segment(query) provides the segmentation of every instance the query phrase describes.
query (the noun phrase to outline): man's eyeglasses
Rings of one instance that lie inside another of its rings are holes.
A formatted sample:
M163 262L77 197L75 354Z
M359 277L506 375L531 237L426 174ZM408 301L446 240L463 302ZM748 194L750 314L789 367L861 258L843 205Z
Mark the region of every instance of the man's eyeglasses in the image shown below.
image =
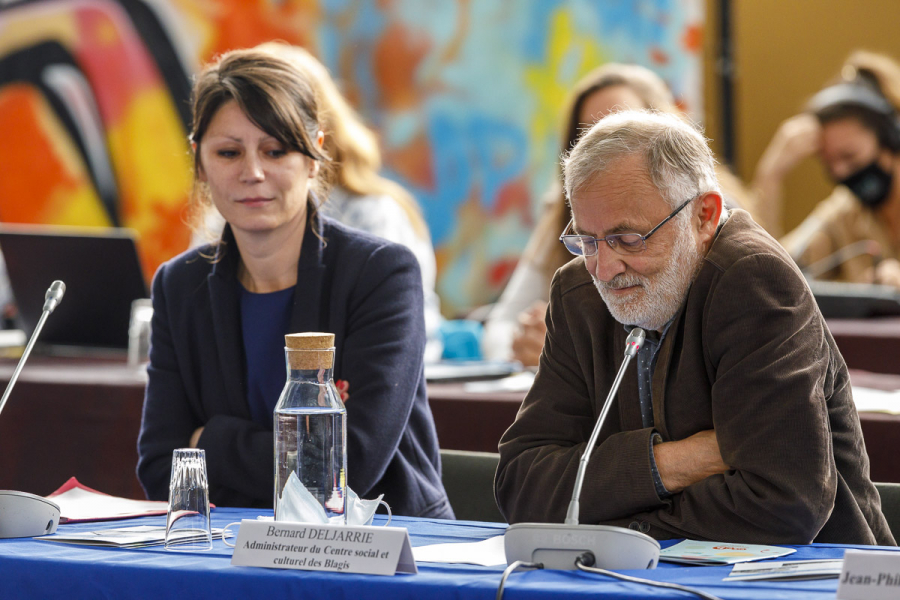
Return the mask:
M599 252L598 242L605 241L611 249L620 254L634 254L642 252L646 249L646 240L690 203L700 195L698 194L687 200L679 206L661 222L645 235L635 233L613 234L598 238L592 236L569 234L573 221L569 222L559 239L572 254L578 256L594 256Z

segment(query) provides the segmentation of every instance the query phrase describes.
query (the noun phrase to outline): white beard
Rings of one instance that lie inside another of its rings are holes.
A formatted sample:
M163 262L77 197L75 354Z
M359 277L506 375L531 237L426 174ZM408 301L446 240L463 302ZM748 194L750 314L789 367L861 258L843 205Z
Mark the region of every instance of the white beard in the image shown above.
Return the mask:
M678 311L685 299L690 286L700 267L703 257L696 245L687 227L678 222L679 229L669 261L662 270L651 276L643 276L633 273L621 273L608 282L600 281L591 273L595 285L614 319L624 325L631 325L654 331L660 330ZM610 291L631 286L638 286L626 295L614 295Z

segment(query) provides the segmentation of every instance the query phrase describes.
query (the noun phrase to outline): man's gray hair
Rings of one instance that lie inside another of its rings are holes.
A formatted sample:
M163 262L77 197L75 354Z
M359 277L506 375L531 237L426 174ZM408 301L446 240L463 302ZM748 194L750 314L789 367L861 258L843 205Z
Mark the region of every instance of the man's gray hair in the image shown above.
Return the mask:
M583 136L563 160L564 189L570 203L573 195L620 159L637 154L644 157L651 181L674 209L686 200L703 193L715 191L721 193L715 172L715 160L704 136L694 127L679 116L650 110L629 110L610 114L599 121Z

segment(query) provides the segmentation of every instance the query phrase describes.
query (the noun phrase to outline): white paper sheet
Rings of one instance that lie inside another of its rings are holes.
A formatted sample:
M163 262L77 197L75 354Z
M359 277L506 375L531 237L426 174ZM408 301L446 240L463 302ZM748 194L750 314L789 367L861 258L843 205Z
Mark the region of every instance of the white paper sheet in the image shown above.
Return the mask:
M886 391L868 388L854 386L852 389L854 401L858 412L880 412L892 414L900 414L900 391L896 390L892 391Z
M507 565L504 546L504 535L499 535L479 542L465 543L447 543L416 547L412 549L414 558L418 562L428 562L458 564L471 564L483 566Z
M47 498L59 506L64 522L74 522L113 519L135 516L167 514L168 502L158 501L145 501L128 499L100 494L80 488L73 488L61 494Z
M522 372L501 379L486 381L479 381L469 382L464 384L464 391L468 393L524 392L528 392L534 380L535 374L531 372Z
M139 548L163 545L165 542L166 526L134 526L122 528L113 528L87 532L59 533L33 538L38 540L79 545L121 548ZM179 543L188 543L202 539L185 531L178 532ZM211 531L212 539L220 539L234 536L231 531L225 532L220 528L213 528Z
M790 579L802 580L807 579L825 579L836 578L840 575L843 559L815 559L813 560L785 561L754 563L741 563L734 566L730 574L722 581L740 581Z

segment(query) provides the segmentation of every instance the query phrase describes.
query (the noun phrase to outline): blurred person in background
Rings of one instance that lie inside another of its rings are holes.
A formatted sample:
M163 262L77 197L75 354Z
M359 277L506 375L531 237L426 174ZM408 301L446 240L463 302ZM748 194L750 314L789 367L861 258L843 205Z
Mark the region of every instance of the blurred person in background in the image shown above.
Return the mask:
M831 195L820 203L800 225L780 240L809 278L861 283L875 283L900 286L900 158L900 122L897 111L900 106L900 65L888 56L857 50L846 60L838 77L809 101L806 111L783 122L760 159L753 180L761 208L780 217L784 180L797 164L807 157L817 156L836 186Z
M320 208L322 213L346 225L406 246L415 254L422 274L425 303L425 317L427 337L426 362L435 362L441 358L442 346L439 331L441 320L439 296L435 293L436 273L435 255L427 225L413 196L397 183L380 175L381 155L375 133L369 129L343 96L326 68L304 48L279 42L269 42L258 47L290 61L307 76L314 85L321 112L325 136L324 150L332 159L327 181L329 188L328 197Z
M514 271L499 299L488 315L482 340L482 352L485 358L495 360L517 360L527 367L537 366L546 334L545 317L552 275L572 258L558 238L569 222L570 214L561 184L557 179L547 194L544 210ZM575 144L582 132L613 111L624 109L650 109L681 115L671 91L662 79L652 71L640 65L609 63L595 69L583 77L574 87L564 113L566 121L561 142L561 152L568 152ZM717 175L724 191L726 206L743 208L754 212L752 197L737 178L725 167L717 165Z
M147 385L138 448L138 476L150 500L167 499L173 449L194 446L206 450L211 502L226 506L272 507L274 486L273 411L285 381L284 334L294 332L319 331L335 333L334 379L346 381L348 485L361 497L383 496L396 514L438 518L454 517L441 481L437 436L426 396L423 358L425 341L421 276L416 258L407 248L341 224L320 214L318 208L329 160L313 82L291 62L261 50L238 50L226 53L197 76L193 92L194 212L199 222L211 202L226 221L217 243L187 251L159 267L152 286L153 313Z

